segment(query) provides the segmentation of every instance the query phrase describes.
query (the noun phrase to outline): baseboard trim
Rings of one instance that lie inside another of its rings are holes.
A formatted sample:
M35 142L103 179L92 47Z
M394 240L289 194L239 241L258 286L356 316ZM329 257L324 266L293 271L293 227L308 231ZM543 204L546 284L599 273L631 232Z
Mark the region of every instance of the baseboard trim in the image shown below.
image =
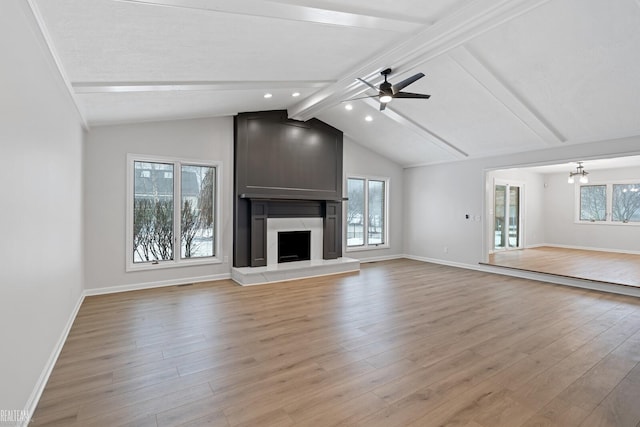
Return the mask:
M627 250L621 249L599 248L591 247L587 247L571 245L553 244L542 244L535 247L541 247L543 246L570 249L597 251L603 252L620 253L638 255L640 255L640 251Z
M484 266L479 264L477 265L473 264L469 264L451 261L439 259L409 255L405 255L404 257L412 260L431 263L449 266L480 271L487 271Z
M583 279L571 278L544 273L532 272L482 264L475 265L417 256L407 255L406 258L418 261L426 262L454 267L507 276L515 277L559 285L568 286L591 290L611 293L635 297L640 297L640 288L622 285L617 285Z
M231 279L231 273L223 273L221 274L193 277L149 282L98 288L85 290L85 296L93 296L124 292L148 289L194 283Z
M85 297L84 291L79 297L63 331L50 356L26 404L25 409L28 415L28 419L20 425L23 427L27 427L30 423L34 415L37 406L51 374L61 352Z

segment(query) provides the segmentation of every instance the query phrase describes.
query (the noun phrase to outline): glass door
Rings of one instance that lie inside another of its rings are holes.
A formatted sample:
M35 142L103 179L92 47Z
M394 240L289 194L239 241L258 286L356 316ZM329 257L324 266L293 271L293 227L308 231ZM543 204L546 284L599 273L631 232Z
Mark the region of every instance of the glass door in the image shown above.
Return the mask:
M521 206L521 186L509 184L496 184L494 194L494 250L501 250L512 249L521 247L521 222L520 218Z

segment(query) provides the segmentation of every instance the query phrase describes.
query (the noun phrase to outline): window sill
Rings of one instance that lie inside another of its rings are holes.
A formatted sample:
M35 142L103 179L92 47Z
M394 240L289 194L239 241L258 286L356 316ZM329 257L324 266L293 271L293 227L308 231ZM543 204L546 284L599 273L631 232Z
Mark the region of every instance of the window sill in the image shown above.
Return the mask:
M584 225L594 225L617 226L621 226L626 227L630 226L633 227L640 226L640 222L630 222L626 223L622 222L600 221L574 221L575 224Z
M347 247L345 248L345 252L356 252L373 250L384 249L390 249L390 247L387 243L383 245L375 245L351 247Z
M181 260L180 262L172 261L163 261L156 264L149 262L134 264L127 264L125 272L147 271L151 271L159 269L177 268L197 266L222 264L223 262L220 258L212 257L212 258L188 260Z

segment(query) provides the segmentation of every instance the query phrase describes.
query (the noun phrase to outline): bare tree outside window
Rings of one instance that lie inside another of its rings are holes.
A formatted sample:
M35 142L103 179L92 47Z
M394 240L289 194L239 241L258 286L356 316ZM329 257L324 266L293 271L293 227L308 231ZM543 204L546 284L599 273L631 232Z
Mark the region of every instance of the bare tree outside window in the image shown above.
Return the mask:
M368 244L384 244L385 210L385 181L369 180L368 197Z
M589 186L580 186L580 221L606 221L606 185L589 185Z
M347 190L348 200L347 204L346 225L347 247L362 247L382 245L386 243L387 225L386 210L387 184L386 180L363 178L347 178Z
M181 196L182 200L181 215L181 256L185 258L208 257L214 256L214 209L215 167L186 165L181 167Z
M614 221L626 223L631 222L640 222L640 184L614 184L613 187L612 214L612 220Z
M180 237L180 251L179 258L185 259L215 256L214 232L215 206L216 168L212 166L182 165L178 162L173 163L169 162L133 161L133 207L132 240L133 264L175 260L174 245L176 237ZM180 186L175 190L175 174L178 170L180 174Z
M364 199L365 181L364 179L349 178L347 182L347 195L348 199L347 206L347 246L360 246L364 245L364 227L365 203Z
M134 262L164 261L173 259L173 165L161 163L139 162L134 162L134 202L133 217Z

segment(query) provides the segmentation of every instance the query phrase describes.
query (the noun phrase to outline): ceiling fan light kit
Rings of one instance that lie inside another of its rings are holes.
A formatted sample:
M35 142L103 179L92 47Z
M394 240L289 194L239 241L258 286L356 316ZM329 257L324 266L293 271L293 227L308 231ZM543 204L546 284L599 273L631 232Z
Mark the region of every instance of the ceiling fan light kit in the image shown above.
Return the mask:
M396 98L415 99L429 99L431 95L406 92L402 92L403 89L418 80L425 76L423 73L418 73L396 84L388 82L387 78L392 72L391 68L386 68L379 73L384 77L384 82L377 87L366 81L358 77L357 80L379 93L376 95L367 96L366 98L373 98L377 97L380 103L380 111L385 110L387 104Z

